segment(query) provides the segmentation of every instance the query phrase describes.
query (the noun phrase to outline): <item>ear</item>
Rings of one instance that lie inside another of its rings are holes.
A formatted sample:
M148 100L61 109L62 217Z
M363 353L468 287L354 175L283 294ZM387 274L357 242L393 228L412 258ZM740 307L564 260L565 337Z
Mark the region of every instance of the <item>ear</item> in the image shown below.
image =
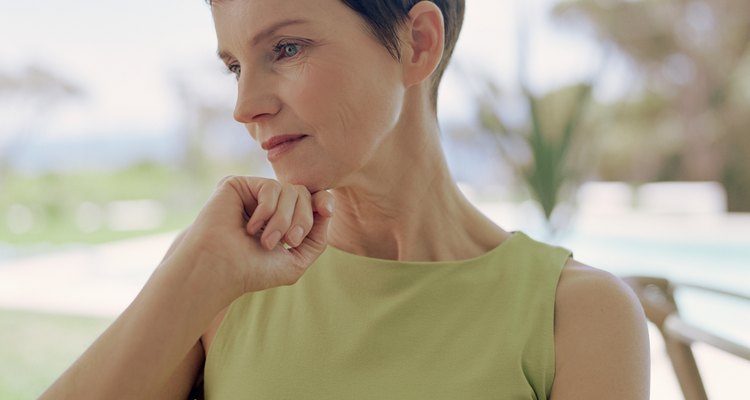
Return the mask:
M404 82L407 87L419 84L429 78L441 62L444 49L444 22L442 12L436 4L430 1L421 1L412 7L409 13L409 19L403 32L402 49L402 65L404 69Z

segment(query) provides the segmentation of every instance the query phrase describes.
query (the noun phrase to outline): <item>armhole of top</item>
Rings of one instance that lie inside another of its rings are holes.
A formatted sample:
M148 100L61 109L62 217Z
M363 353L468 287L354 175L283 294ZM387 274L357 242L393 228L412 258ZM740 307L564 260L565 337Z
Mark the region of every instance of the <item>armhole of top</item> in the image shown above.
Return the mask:
M225 326L229 323L227 321L231 316L240 299L241 299L245 296L241 296L234 301L228 306L212 340L211 345L205 354L206 358L204 372L214 368L211 368L212 360L219 356L216 354L218 350L217 346L222 346L226 336L225 332L229 329Z
M557 247L554 252L561 254L559 256L562 260L562 265L560 265L556 274L554 282L554 292L552 304L551 333L552 331L550 347L552 351L551 350L552 361L548 371L545 372L549 378L547 381L545 389L548 396L551 392L556 375L557 356L556 349L556 319L557 297L557 293L563 272L565 269L573 259L573 253L565 248Z
M556 363L555 330L555 311L557 300L557 292L562 273L572 256L572 252L565 248L536 240L521 232L515 235L521 238L513 250L528 268L527 273L531 279L528 296L529 304L534 304L537 318L531 323L533 327L526 338L525 346L531 346L528 354L533 360L529 367L533 368L531 375L526 376L537 398L549 398L555 377Z

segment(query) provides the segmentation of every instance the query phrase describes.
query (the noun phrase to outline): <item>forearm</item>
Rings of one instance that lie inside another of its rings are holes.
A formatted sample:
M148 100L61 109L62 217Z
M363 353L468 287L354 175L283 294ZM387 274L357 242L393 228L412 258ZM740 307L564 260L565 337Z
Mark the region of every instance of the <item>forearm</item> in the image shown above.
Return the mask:
M67 371L42 395L41 399L82 398L151 398L172 374L198 340L215 315L224 308L239 294L228 289L216 268L206 268L207 261L193 255L176 255L167 259L158 267L141 292L127 309Z
M129 398L146 399L164 396L160 389L176 375L189 380L185 371L195 371L194 366L201 361L191 349L200 349L196 344L218 313L246 291L258 291L296 282L326 247L326 233L333 211L332 196L324 191L311 195L304 186L283 185L275 181L259 178L234 177L223 180L192 226L177 239L165 258L133 302L102 336L42 395L42 399L92 399ZM268 240L268 230L289 235L293 227L303 227L303 238L293 239L294 248L281 247L281 238ZM261 226L267 226L265 247L257 236ZM255 219L248 222L247 215ZM249 224L258 226L251 230Z

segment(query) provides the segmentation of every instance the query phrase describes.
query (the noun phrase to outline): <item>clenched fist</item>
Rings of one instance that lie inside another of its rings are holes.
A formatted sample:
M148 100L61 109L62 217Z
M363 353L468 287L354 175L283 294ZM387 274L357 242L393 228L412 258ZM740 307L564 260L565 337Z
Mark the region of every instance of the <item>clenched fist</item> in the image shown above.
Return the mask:
M271 179L248 177L227 177L222 180L194 223L173 246L173 250L167 257L188 257L200 268L210 268L217 278L225 281L228 290L236 291L238 296L245 293L295 283L326 247L327 241L326 235L334 204L332 195L324 191L312 194L303 186L284 184Z

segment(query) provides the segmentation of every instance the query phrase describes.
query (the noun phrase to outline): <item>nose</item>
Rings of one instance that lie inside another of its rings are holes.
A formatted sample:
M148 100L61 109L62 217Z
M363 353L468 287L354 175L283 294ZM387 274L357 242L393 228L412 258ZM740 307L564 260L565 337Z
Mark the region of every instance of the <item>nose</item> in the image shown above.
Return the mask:
M277 114L280 109L280 102L274 91L274 82L273 77L267 74L263 77L261 73L242 70L238 83L238 90L237 99L234 112L234 119L239 122L245 124L251 124L260 122Z

